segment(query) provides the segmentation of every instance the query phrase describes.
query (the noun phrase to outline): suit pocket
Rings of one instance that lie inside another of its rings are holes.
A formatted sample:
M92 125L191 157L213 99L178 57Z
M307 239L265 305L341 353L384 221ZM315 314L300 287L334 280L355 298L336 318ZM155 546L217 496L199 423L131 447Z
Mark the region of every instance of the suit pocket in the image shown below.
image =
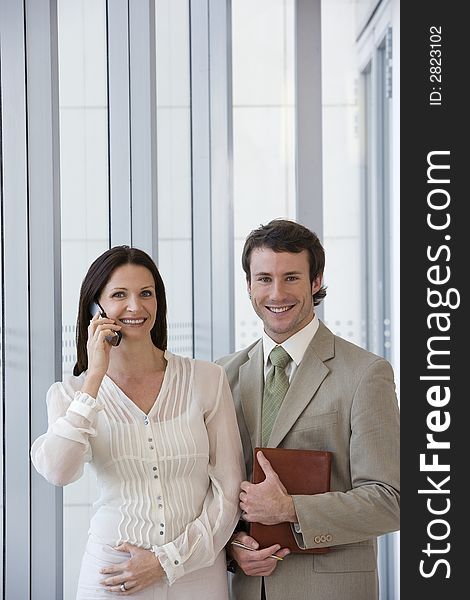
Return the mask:
M299 417L294 425L291 430L292 432L296 431L300 431L309 429L313 429L322 428L327 426L336 424L338 421L338 411L334 411L315 415L305 415Z
M336 547L332 547L329 553L314 555L314 571L319 572L331 573L348 572L370 572L376 570L376 557L373 545L368 544L353 544L346 546Z

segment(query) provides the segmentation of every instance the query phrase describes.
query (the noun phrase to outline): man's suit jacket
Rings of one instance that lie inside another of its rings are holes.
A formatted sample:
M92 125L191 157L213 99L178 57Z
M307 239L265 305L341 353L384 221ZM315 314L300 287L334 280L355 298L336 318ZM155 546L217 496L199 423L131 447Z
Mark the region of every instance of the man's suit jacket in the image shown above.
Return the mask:
M275 422L268 446L278 447L327 450L333 453L331 480L331 492L314 496L294 496L294 502L306 548L330 546L332 550L328 554L289 555L265 581L266 600L376 600L378 596L377 567L377 536L399 529L399 412L392 369L387 361L335 335L322 322L294 375ZM264 372L262 339L247 348L218 360L225 368L234 398L247 468L247 477L251 478L253 449L261 444L261 416ZM246 577L238 568L231 582L232 600L261 600L261 577Z

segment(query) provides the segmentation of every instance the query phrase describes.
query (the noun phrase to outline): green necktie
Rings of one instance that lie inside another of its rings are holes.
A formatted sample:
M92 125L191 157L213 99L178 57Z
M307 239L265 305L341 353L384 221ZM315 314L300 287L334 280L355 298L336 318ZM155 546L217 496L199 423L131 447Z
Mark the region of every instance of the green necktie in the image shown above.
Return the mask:
M269 356L271 362L273 366L269 371L266 378L264 390L262 412L262 446L266 447L279 409L289 386L289 381L286 373L285 368L291 359L290 355L280 346L275 346Z

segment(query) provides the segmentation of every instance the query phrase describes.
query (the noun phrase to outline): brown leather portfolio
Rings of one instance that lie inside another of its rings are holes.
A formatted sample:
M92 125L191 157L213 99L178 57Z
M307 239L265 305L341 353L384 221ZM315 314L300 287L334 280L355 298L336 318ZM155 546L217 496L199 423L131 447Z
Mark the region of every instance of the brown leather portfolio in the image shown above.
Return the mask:
M254 453L252 483L264 482L265 476L256 458L257 452L261 449L290 495L308 495L326 492L330 490L330 480L332 453L328 451L276 448L255 448ZM266 525L250 522L249 534L260 544L260 549L276 544L280 544L282 548L288 547L292 553L324 553L329 552L330 548L315 548L301 549L296 542L291 528L291 524L287 522L274 525Z

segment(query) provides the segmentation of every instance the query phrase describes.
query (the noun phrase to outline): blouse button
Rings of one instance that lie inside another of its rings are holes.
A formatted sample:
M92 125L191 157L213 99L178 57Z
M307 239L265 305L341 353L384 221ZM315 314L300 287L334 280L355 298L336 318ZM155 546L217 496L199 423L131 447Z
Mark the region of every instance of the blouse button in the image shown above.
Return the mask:
M151 445L148 447L152 450L155 448L153 447L155 446Z
M164 535L164 532L162 531L160 531L160 535Z
M155 465L153 468L153 471L156 471L157 469L157 468Z
M175 565L178 565L179 563L178 559L177 561L176 559L174 562Z

